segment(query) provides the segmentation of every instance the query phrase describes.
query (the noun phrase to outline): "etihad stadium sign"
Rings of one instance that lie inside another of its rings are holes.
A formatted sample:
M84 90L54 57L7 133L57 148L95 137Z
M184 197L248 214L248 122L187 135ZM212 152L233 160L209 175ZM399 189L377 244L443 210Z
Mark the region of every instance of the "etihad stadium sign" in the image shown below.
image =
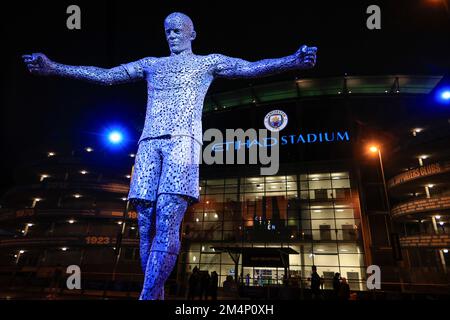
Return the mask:
M250 148L254 146L259 147L270 147L278 145L284 146L285 145L308 144L314 144L338 142L343 142L350 141L350 135L348 131L336 131L334 132L317 132L293 134L289 135L284 135L278 138L274 137L266 137L263 139L246 139L246 141L227 141L220 143L213 144L212 149L216 152L220 152L227 151L231 149L238 150L242 148Z
M266 129L248 129L244 131L242 128L238 129L226 129L225 135L219 129L211 128L205 131L203 135L203 141L208 143L203 145L203 152L199 152L199 163L208 165L217 164L250 164L271 165L268 167L261 167L261 175L273 175L278 172L280 160L280 146L289 144L293 145L302 144L321 144L337 142L345 142L350 140L350 135L348 131L312 132L279 136L279 131L270 131ZM186 162L185 157L173 160L185 164ZM180 157L184 154L185 153L180 153Z

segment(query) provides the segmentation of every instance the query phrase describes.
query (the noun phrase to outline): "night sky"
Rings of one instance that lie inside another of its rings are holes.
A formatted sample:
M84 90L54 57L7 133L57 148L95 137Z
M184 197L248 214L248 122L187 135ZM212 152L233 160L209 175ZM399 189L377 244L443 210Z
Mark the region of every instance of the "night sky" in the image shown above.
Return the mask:
M318 46L318 61L314 70L298 73L289 73L265 79L251 80L218 80L210 87L210 92L219 92L272 81L292 79L296 76L320 77L351 75L404 74L444 75L448 82L450 63L450 16L448 2L438 0L382 1L190 1L152 0L148 1L83 1L73 0L69 1L17 1L2 9L2 56L2 131L1 136L2 164L0 179L0 194L13 184L12 169L36 152L45 152L60 145L98 145L103 129L116 122L128 128L130 141L126 151L133 152L144 120L146 97L145 82L111 87L102 87L70 80L38 77L28 74L20 58L23 53L44 52L50 59L66 64L111 67L147 56L164 56L169 54L163 31L163 20L171 12L180 11L190 15L198 33L192 49L196 54L220 53L253 61L264 58L273 58L292 54L303 44ZM366 9L369 4L378 4L381 8L382 30L366 29ZM67 30L66 25L66 8L72 4L80 5L82 15L81 30Z

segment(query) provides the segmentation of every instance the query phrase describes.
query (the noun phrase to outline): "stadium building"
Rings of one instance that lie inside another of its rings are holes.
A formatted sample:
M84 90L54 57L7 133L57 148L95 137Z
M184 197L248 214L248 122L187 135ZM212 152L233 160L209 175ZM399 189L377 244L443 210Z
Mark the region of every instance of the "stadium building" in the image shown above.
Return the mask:
M448 109L438 107L432 98L442 80L442 76L387 75L294 80L249 87L241 90L208 95L205 101L203 129L264 129L267 122L283 127L277 138L261 148L273 149L272 144L278 144L280 156L279 169L275 175L262 175L258 164L201 165L200 202L189 208L182 225L182 249L175 269L166 285L167 295L186 295L189 277L195 266L204 272L218 272L220 286L230 276L244 288L240 293L249 296L267 288L289 287L303 289L308 288L311 267L315 265L326 289L332 289L332 278L337 271L349 281L352 291L366 291L367 266L377 265L381 268L382 290L401 292L448 292L449 239L448 232L450 201L448 178L449 172L450 113ZM16 169L16 185L3 195L0 216L0 278L3 296L50 294L57 288L66 294L105 297L137 297L143 280L140 268L136 214L126 202L135 149L112 155L90 142L76 149L62 145L60 150L44 150ZM63 290L68 265L79 265L83 274L81 290ZM247 147L234 141L216 143L215 152L223 152L230 146L236 149Z

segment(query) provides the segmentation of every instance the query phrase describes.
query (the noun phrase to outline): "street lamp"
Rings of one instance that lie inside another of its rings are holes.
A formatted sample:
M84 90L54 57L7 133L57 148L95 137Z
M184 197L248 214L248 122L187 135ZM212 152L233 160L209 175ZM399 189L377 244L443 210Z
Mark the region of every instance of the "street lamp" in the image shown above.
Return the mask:
M370 145L369 150L371 153L377 153L378 155L381 172L382 179L383 183L384 194L386 202L387 212L388 210L389 217L391 217L391 212L388 194L386 181L384 171L384 169L382 157L381 150L378 146L374 145ZM394 245L392 242L391 236L388 232L388 237L389 243L392 247ZM391 230L393 230L392 226L392 222L391 225Z
M423 129L421 128L415 128L411 129L411 131L413 136L417 136L417 133L419 133L423 131Z
M369 151L373 153L375 153L379 151L378 147L374 146L370 146Z
M19 262L20 258L22 255L23 254L25 253L25 250L19 250L19 251L14 257L16 258L15 262L16 266Z
M394 230L391 220L390 227L386 222L386 227L390 228L390 232L387 232L389 244L392 248L394 255L395 263L398 269L399 268L397 260L401 260L401 250L398 235L395 233L391 234ZM389 215L389 220L391 216L391 211L390 206L387 189L387 186L385 177L383 164L381 150L378 146L372 144L369 148L370 152L374 153L378 153L378 155L380 166L382 178L387 210ZM402 292L404 290L403 279L400 270L398 270L401 289Z
M381 150L378 146L374 145L372 145L369 147L369 151L373 153L378 153L378 155L381 171L384 192L386 201L387 209L390 215L391 213L388 195L386 182L385 177L383 164Z

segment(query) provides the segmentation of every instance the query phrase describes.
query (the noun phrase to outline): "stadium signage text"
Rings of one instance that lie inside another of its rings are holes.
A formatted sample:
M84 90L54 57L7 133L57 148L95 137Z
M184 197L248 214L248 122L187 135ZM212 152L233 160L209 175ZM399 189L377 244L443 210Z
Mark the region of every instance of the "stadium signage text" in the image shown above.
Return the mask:
M265 138L260 141L256 139L244 141L227 141L223 143L217 143L213 145L212 149L217 152L228 151L234 144L234 149L238 150L245 146L248 149L253 146L262 147L270 147L278 144L283 145L310 144L336 142L344 142L350 140L350 136L348 131L324 132L284 135L278 139L271 137Z
M388 182L389 188L412 180L419 178L446 172L450 170L450 163L446 163L442 164L438 163L434 163L409 170L394 177Z

